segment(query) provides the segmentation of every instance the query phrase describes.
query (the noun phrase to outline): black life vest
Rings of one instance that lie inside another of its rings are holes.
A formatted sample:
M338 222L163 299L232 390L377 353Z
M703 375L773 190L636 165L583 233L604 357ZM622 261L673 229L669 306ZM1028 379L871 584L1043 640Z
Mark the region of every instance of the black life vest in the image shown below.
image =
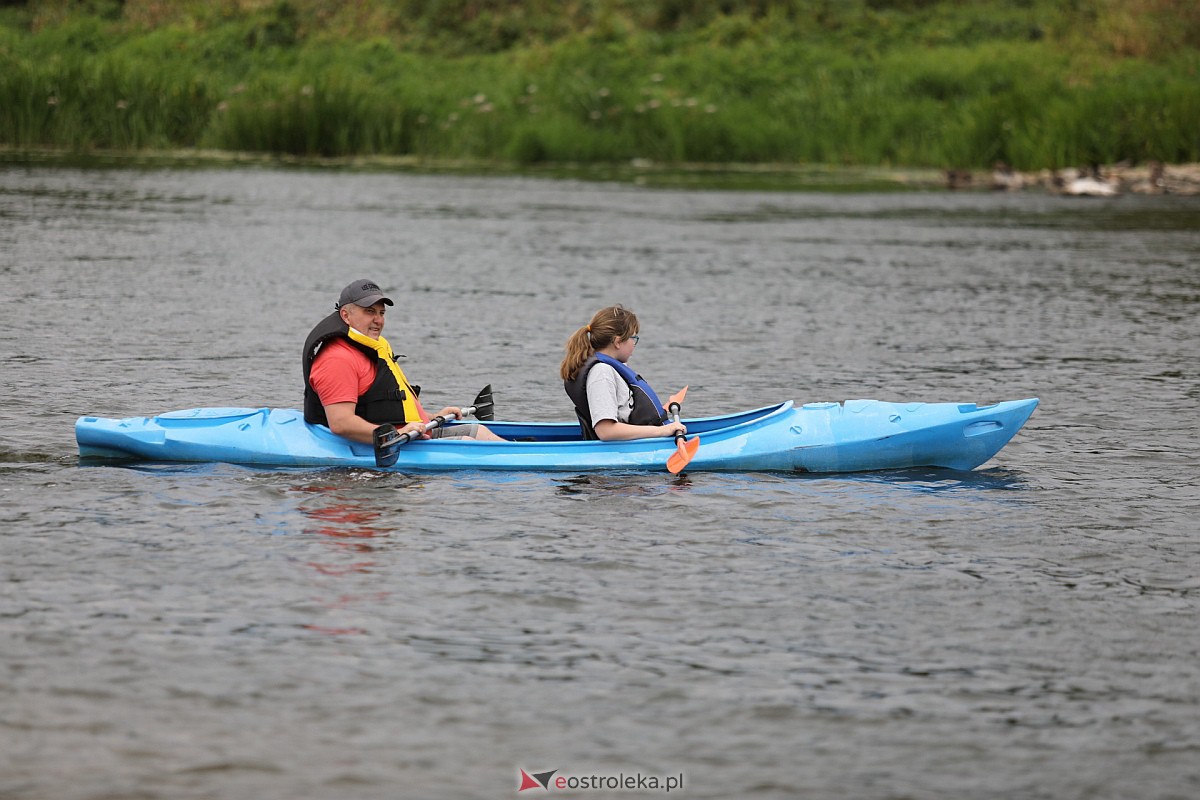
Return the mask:
M420 391L420 386L410 385L397 368L394 372L378 351L351 338L349 328L336 310L316 325L307 337L303 353L303 373L305 386L304 403L304 417L308 423L328 426L328 420L322 403L310 380L312 365L321 348L329 341L340 338L348 342L375 362L375 379L367 391L358 398L354 413L370 422L378 424L390 423L399 425L412 420L406 419L405 406L407 401L411 410L415 408L414 402ZM415 420L417 415L409 414Z
M594 364L602 362L612 366L623 380L629 385L633 403L627 423L637 425L662 425L668 422L664 409L655 392L642 377L625 364L602 354L593 354L581 367L573 380L564 380L564 388L574 405L584 440L594 440L599 439L591 422L590 408L587 398L587 376Z

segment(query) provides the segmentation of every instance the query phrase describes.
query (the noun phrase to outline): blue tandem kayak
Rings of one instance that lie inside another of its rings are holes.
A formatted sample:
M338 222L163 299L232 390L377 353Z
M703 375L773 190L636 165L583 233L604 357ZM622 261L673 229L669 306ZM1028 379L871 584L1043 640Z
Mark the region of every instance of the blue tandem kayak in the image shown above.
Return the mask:
M978 406L972 403L899 403L865 400L794 405L791 401L736 414L684 420L690 438L698 434L701 443L687 471L772 471L830 473L929 467L971 470L990 460L1015 435L1039 404L1036 398ZM248 465L318 467L377 467L373 445L351 442L320 426L306 423L301 412L293 409L196 408L147 417L116 419L87 416L77 419L76 434L81 458L179 462L223 462ZM488 421L487 426L507 441L495 442L449 438L413 441L400 447L392 470L663 470L676 445L669 437L621 442L583 441L577 423L552 423Z

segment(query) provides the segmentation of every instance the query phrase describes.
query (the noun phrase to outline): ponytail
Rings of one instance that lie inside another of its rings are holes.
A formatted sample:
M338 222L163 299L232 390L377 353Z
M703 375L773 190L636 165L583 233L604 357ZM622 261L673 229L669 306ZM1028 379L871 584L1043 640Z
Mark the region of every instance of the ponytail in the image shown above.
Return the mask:
M584 326L573 333L568 339L565 346L566 354L560 366L560 375L564 381L573 380L581 367L595 352L590 341L588 327Z
M573 380L584 363L598 350L602 350L618 338L628 338L638 333L639 327L636 315L619 304L598 310L589 324L576 330L568 339L565 345L566 354L560 366L560 375L564 381Z

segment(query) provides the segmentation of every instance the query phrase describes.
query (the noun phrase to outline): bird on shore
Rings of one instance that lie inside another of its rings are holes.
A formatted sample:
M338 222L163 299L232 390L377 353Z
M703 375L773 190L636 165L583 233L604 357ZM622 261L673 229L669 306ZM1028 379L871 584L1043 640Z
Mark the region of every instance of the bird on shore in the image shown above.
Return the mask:
M1117 195L1119 191L1117 183L1103 178L1098 164L1093 164L1089 170L1075 170L1073 175L1061 175L1060 189L1061 193L1075 196L1089 196L1100 197Z

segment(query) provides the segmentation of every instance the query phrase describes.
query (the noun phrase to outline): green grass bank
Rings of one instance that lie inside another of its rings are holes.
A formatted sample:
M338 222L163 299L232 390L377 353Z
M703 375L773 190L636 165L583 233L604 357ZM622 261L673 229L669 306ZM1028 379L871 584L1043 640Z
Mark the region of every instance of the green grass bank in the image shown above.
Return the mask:
M787 164L980 169L1002 160L1022 171L1095 163L1200 162L1200 6L1189 0L784 0L531 0L378 0L372 3L323 0L40 0L0 0L0 145L7 150L109 151L210 150L327 158L378 157L434 162L459 160L533 166L559 164Z

